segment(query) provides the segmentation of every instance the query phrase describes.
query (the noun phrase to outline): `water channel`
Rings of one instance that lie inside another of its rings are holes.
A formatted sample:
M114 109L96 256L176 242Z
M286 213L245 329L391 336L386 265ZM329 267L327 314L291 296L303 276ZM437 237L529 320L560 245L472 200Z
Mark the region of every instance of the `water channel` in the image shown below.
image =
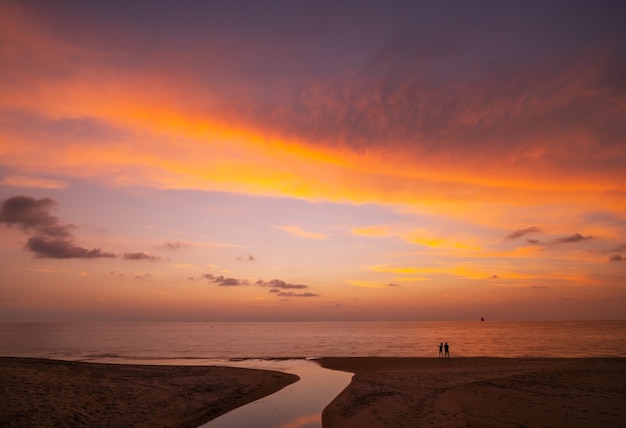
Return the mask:
M253 359L240 361L215 361L215 365L271 370L295 374L299 376L300 380L273 394L238 408L201 426L211 428L321 428L321 416L323 409L350 383L353 373L330 370L321 367L316 362L303 359L279 360L262 360Z

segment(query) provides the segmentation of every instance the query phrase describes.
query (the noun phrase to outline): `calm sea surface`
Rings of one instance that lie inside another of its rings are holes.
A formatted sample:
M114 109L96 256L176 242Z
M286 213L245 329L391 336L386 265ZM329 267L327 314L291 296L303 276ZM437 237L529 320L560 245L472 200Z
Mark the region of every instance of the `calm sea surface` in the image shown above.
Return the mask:
M524 322L350 322L194 323L190 322L158 323L0 323L0 356L41 357L59 359L131 362L137 360L161 363L176 360L178 364L189 364L202 359L247 358L307 358L325 356L366 356L437 357L439 342L449 342L451 357L493 356L498 357L626 357L626 321Z

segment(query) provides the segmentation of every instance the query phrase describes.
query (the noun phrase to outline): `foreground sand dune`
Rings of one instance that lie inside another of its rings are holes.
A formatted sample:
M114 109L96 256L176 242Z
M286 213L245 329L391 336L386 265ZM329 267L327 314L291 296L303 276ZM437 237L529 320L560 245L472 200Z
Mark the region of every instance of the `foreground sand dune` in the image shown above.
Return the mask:
M323 412L324 427L531 427L626 427L626 359L521 359L475 358L432 359L428 358L323 358L317 361L324 367L356 373L351 383Z
M80 363L40 359L0 358L0 427L194 427L240 406L275 392L299 379L295 375L270 371L223 367L152 366Z

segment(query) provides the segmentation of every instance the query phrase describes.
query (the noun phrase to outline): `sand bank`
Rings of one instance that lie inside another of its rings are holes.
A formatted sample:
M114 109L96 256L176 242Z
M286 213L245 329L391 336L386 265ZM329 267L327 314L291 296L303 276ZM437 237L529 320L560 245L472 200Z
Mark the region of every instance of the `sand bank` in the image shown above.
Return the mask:
M94 427L195 427L240 406L275 392L298 380L295 375L270 371L227 367L191 366L150 366L70 362L50 360L0 357L0 427L13 427L87 426Z
M322 358L317 361L324 367L356 373L351 383L324 411L322 419L324 427L507 427L626 427L626 358L599 359L527 359L463 358L440 359L422 358Z

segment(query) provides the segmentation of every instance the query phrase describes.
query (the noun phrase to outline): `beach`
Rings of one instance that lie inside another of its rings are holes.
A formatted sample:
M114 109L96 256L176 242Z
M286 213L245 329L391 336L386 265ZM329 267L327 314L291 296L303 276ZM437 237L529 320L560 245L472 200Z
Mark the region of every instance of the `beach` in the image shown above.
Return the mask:
M228 367L196 366L132 365L73 362L41 359L1 357L0 365L0 427L72 427L79 426L102 427L196 427L233 409L273 393L298 380L296 375L271 371Z
M340 357L316 359L322 367L355 373L352 382L323 410L322 421L324 427L573 427L626 427L626 358L426 358ZM273 371L213 366L155 366L72 362L52 360L0 357L0 426L14 427L35 426L83 426L194 427L252 401L272 393L297 380L297 376Z
M325 408L322 418L324 427L557 427L626 427L626 358L538 359L510 358L323 358L317 361L324 367L355 373L351 384Z

